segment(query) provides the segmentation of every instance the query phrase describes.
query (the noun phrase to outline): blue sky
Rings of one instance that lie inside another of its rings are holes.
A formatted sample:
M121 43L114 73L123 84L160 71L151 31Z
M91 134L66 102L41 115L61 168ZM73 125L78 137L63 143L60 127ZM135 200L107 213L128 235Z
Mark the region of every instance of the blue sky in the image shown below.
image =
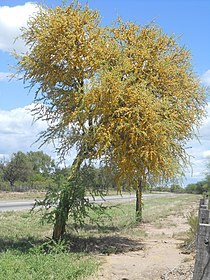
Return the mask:
M1 0L0 3L0 157L6 157L19 150L27 151L37 149L37 145L30 146L36 139L36 135L47 126L43 123L37 123L32 126L32 119L28 109L33 101L33 92L28 93L21 81L10 81L7 77L14 70L10 67L15 64L15 60L11 57L10 53L14 48L19 52L23 52L25 48L24 44L18 39L14 44L14 39L20 34L19 29L21 26L25 26L29 15L36 11L35 3L45 3L49 6L53 7L62 3L62 1L43 1ZM180 44L186 46L191 52L194 69L201 78L204 84L210 85L210 34L209 30L210 22L210 0L108 0L104 1L100 0L89 0L89 8L96 9L100 12L103 25L110 25L119 15L125 21L132 21L143 25L153 21L162 28L164 32L181 36ZM187 172L187 179L186 183L199 180L204 177L205 163L205 157L210 154L210 117L209 114L199 132L201 143L194 140L189 143L192 147L188 152L195 158L192 158L193 173L192 177ZM52 155L53 147L49 146L43 149ZM87 1L81 0L80 3L84 5ZM210 113L210 103L207 108ZM66 1L67 5L71 1Z

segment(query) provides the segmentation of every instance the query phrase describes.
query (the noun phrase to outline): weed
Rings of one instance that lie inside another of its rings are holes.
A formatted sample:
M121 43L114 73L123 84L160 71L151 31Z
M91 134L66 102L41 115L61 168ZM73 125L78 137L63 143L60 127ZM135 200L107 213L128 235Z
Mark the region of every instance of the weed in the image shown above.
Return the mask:
M185 253L190 253L195 251L196 242L198 227L198 214L194 210L190 212L187 217L187 222L189 226L189 230L186 232L186 236L184 240L183 249Z
M198 215L197 211L195 214L195 211L191 211L188 216L187 219L188 224L190 227L189 232L188 230L188 234L189 242L194 242L196 239L198 228Z

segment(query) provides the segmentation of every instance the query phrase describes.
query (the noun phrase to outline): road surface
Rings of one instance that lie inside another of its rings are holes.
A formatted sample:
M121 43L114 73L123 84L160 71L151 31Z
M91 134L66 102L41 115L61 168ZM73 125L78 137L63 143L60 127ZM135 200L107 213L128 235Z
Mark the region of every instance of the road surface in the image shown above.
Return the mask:
M11 211L30 210L33 206L35 201L33 200L0 200L0 212L3 211ZM111 201L120 202L127 202L135 200L135 195L125 195L121 196L119 195L115 195L113 196L108 196L103 198L99 197L96 197L94 201L95 203L106 202L113 202ZM156 194L143 194L143 198L161 197L164 196L174 196L174 194L170 193L160 193ZM90 201L93 201L92 197L91 199L90 197Z

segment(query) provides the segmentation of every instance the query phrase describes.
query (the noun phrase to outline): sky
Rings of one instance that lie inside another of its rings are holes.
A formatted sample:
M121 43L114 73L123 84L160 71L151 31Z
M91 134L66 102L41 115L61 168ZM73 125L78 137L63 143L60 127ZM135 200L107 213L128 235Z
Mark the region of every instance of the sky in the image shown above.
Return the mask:
M49 7L53 7L61 5L62 1L37 0L28 2L21 0L0 0L0 159L8 158L14 153L18 151L27 152L31 150L36 151L41 143L34 143L38 137L39 133L46 129L46 124L42 121L34 122L30 112L33 105L34 91L30 92L20 80L12 80L8 77L14 73L15 59L11 54L14 49L19 53L24 53L26 49L24 42L17 38L20 34L20 28L27 25L27 20L32 14L36 12L36 3L45 4ZM125 21L131 21L143 25L153 22L159 26L162 30L168 34L174 34L180 37L179 44L184 46L189 49L192 55L192 63L195 71L201 79L203 85L210 86L210 34L209 30L210 22L210 0L109 0L103 1L101 0L79 1L83 6L87 1L90 8L98 10L101 16L102 25L111 25L119 16ZM184 185L201 180L205 177L206 156L210 156L210 102L207 102L207 116L198 132L199 139L194 139L190 141L188 147L190 147L187 151L191 157L191 166L186 173L186 179L182 180ZM56 159L53 145L49 145L40 148L46 153ZM66 1L66 5L70 4L70 1ZM68 161L71 162L71 156Z

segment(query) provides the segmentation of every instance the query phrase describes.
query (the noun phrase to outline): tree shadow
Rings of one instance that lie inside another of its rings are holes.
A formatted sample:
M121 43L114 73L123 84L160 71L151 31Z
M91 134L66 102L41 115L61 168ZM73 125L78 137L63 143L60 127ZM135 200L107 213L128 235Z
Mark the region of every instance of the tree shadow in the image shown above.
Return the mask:
M10 237L0 237L0 253L5 252L8 250L15 250L19 251L23 253L27 253L29 249L33 248L35 246L40 245L45 242L46 242L46 239L36 239L33 237L17 238L19 237L14 238Z
M65 238L66 241L69 241L70 251L73 252L97 253L104 254L112 254L125 253L130 251L134 251L143 250L144 246L141 242L140 240L135 240L124 236L116 235L110 235L91 237L83 237L76 235L68 234Z
M71 234L67 234L63 240L66 247L67 251L75 253L79 253L84 252L82 253L108 254L106 255L112 254L125 253L125 252L141 250L144 248L142 244L139 240L134 240L130 238L118 235L107 235L92 237L83 237L76 235ZM29 250L37 246L43 245L47 243L52 241L50 238L41 239L37 239L33 237L19 238L4 237L0 237L0 253L6 252L8 250L13 250L28 254ZM54 247L55 243L53 241L52 244Z

